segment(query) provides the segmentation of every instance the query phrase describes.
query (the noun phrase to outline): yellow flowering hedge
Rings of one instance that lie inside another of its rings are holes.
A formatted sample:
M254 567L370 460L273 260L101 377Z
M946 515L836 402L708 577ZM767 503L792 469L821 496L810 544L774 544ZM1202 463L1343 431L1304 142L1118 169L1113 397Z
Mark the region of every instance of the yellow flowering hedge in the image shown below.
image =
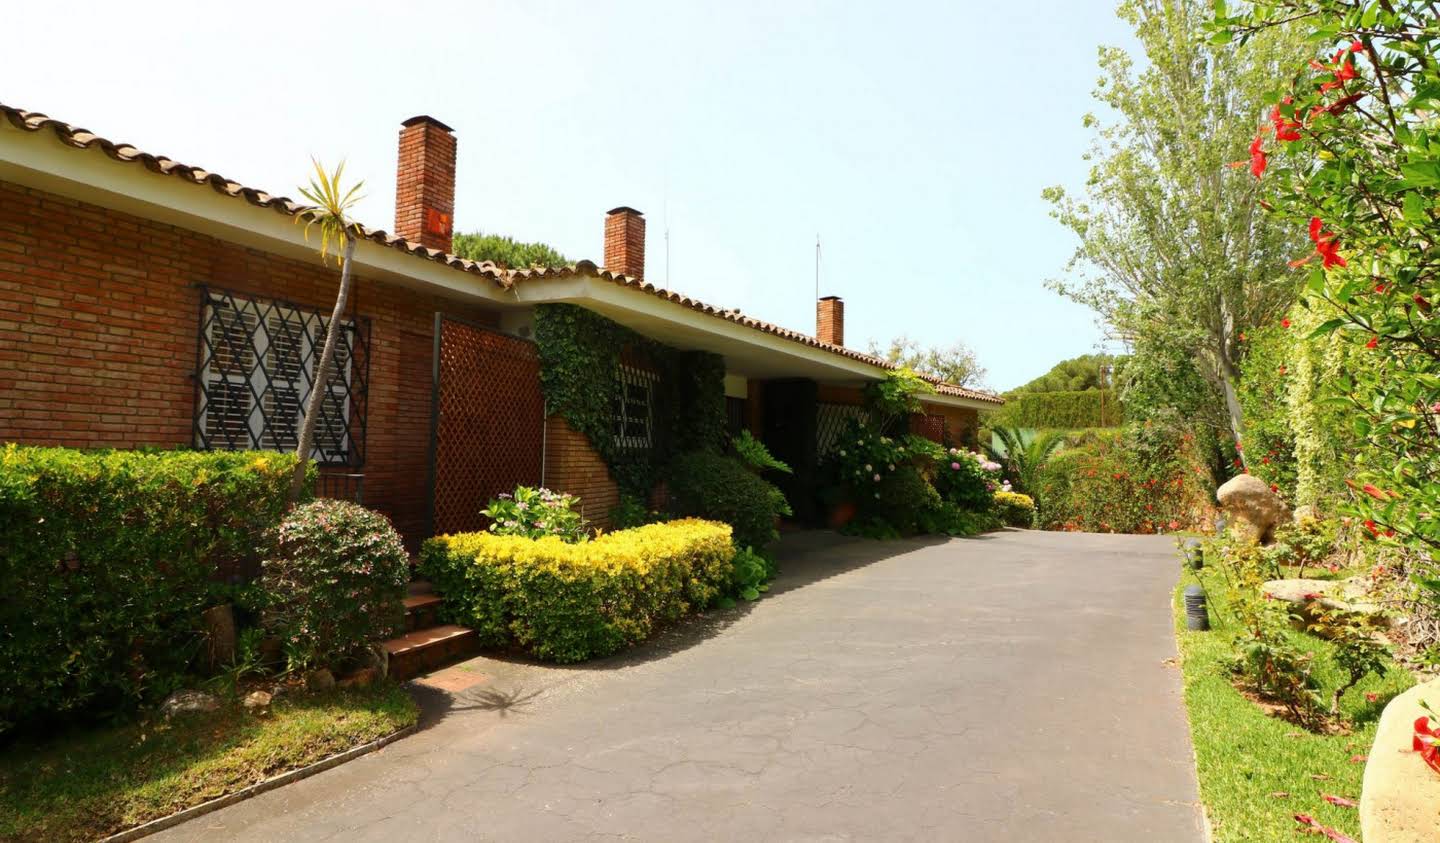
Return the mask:
M442 536L426 541L421 553L421 569L443 595L445 619L476 629L484 643L491 645L517 644L540 658L560 662L576 662L607 655L646 639L658 626L715 603L728 583L735 551L729 524L695 519L684 519L601 535L592 541L571 544L552 536L535 539L478 532Z
M994 510L1008 526L1027 528L1033 526L1035 510L1034 500L1029 496L1024 494L1005 491L997 491L994 496Z

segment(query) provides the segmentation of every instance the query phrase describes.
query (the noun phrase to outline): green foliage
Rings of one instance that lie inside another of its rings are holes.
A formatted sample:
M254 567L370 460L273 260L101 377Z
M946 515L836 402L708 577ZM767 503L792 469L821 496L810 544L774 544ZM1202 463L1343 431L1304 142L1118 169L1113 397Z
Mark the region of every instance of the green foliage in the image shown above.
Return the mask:
M608 512L611 529L622 530L670 520L669 514L649 509L644 498L628 493L621 493L618 504Z
M1283 524L1276 529L1273 544L1264 549L1266 554L1277 573L1284 566L1296 568L1295 576L1304 577L1306 567L1317 567L1326 563L1337 549L1337 528L1335 522L1314 518L1304 518L1297 523Z
M746 547L736 552L731 564L731 573L728 589L728 594L747 601L758 600L761 594L769 589L768 583L776 574L775 565L770 559L756 552L751 547Z
M793 471L788 464L775 458L764 444L747 430L743 430L731 439L731 446L737 458L755 472L775 471L791 475Z
M868 349L870 354L931 377L959 386L974 386L984 379L987 370L980 366L974 352L962 342L955 342L948 346L923 347L916 341L902 334L883 348L872 340Z
M1309 65L1301 58L1271 77L1274 122L1295 125L1294 142L1259 139L1260 153L1276 157L1261 183L1279 221L1310 240L1292 256L1309 256L1307 303L1333 314L1311 332L1334 337L1370 363L1346 367L1321 389L1325 397L1341 404L1362 447L1355 451L1347 480L1376 491L1354 496L1349 510L1433 563L1440 551L1440 481L1440 326L1432 301L1440 274L1440 246L1435 237L1440 201L1440 129L1433 118L1440 86L1440 35L1432 6L1418 3L1371 3L1354 0L1288 0L1248 8L1232 18L1219 11L1214 24L1220 37L1240 37L1248 53L1256 40L1284 25L1305 27L1312 51Z
M921 411L922 407L920 396L934 393L934 387L916 372L908 367L887 371L883 378L867 383L863 391L865 406L874 428L887 432L895 423Z
M943 499L969 511L982 512L987 511L992 507L994 494L1000 487L1001 465L978 453L974 453L951 447L941 462L936 466L934 476L935 487Z
M1124 356L1097 354L1087 354L1060 362L1045 374L1006 393L1007 402L1012 397L1030 393L1074 392L1112 387L1122 372L1126 361Z
M1251 473L1278 489L1282 496L1293 502L1296 484L1295 442L1289 404L1287 400L1295 350L1294 328L1282 324L1262 327L1248 333L1245 340L1248 350L1243 364L1238 396L1246 426L1245 461Z
M174 688L200 644L200 620L215 573L250 570L262 555L262 536L284 513L294 457L275 453L98 451L11 446L0 449L0 591L9 596L0 607L0 731L40 714L68 717L82 710L124 710L159 699Z
M1097 97L1116 121L1106 126L1093 116L1087 121L1100 127L1089 159L1094 162L1084 197L1070 197L1059 187L1045 191L1060 222L1075 233L1080 242L1067 279L1055 285L1061 293L1094 309L1114 332L1133 346L1130 363L1160 398L1172 387L1184 387L1169 405L1201 423L1230 431L1234 439L1244 441L1243 423L1231 401L1244 352L1238 334L1273 321L1293 304L1301 286L1286 268L1304 236L1258 212L1255 180L1229 175L1226 165L1244 156L1274 77L1287 72L1298 54L1299 39L1283 29L1254 40L1249 50L1198 44L1195 34L1213 12L1210 0L1156 3L1125 0L1117 12L1133 28L1145 55L1136 59L1120 48L1102 47ZM1156 373L1171 366L1181 375L1163 382ZM1162 357L1156 365L1139 359L1152 353Z
M776 522L780 517L792 514L790 506L779 489L750 471L738 460L708 451L698 451L683 455L675 461L670 476L669 487L679 514L725 522L733 527L737 546L763 549L777 539Z
M604 534L589 542L570 544L549 536L538 539L482 533L459 534L431 539L422 548L421 569L446 596L442 613L450 620L474 628L483 642L494 645L518 644L540 658L560 662L576 662L610 654L647 638L659 626L711 605L732 585L734 550L728 525L689 519Z
M551 534L570 543L584 541L588 535L585 519L572 508L580 501L576 496L552 491L548 489L520 486L512 493L502 493L480 513L490 519L489 531L498 535L516 535L534 539Z
M525 243L504 235L472 232L468 233L458 233L453 236L452 253L460 257L481 262L487 261L508 269L551 268L563 268L571 262L551 246L540 242Z
M605 462L623 491L644 498L677 454L696 450L719 451L725 437L724 362L718 355L677 350L644 337L590 311L573 305L547 304L536 307L535 330L541 365L541 384L549 412L559 414L577 431L584 434ZM652 404L652 441L649 449L623 449L614 434L615 409L620 399L619 367L625 350L646 361L656 376Z
M1004 407L989 413L989 423L993 426L1045 429L1067 429L1117 426L1123 422L1124 408L1114 390L1092 390L1070 392L1028 392L1007 398Z
M290 669L337 665L372 642L390 636L398 627L403 613L402 602L410 576L409 557L402 540L385 516L348 501L321 499L297 507L288 514L275 532L273 550L263 564L261 583L269 598L264 624L284 642Z
M1034 526L1036 511L1035 504L1032 498L1027 495L1014 492L1000 491L995 493L994 504L996 515L1008 526L1023 528L1029 528Z
M1013 489L1025 493L1033 494L1036 487L1039 473L1057 450L1064 446L1066 439L1059 431L1045 431L1032 436L1017 428L996 427L992 432L994 438L999 439L1001 447L997 448L990 443L984 445L986 451L992 459L1000 464Z
M1046 529L1128 533L1152 533L1191 527L1207 519L1211 494L1207 472L1200 464L1195 447L1195 435L1178 427L1149 422L1113 431L1092 432L1045 463L1036 480L1037 524Z
M878 485L878 496L862 510L891 525L903 535L913 534L921 531L922 521L926 514L934 512L940 508L942 503L941 496L914 465L902 464L895 471L883 475Z
M978 512L962 508L952 503L942 501L938 508L920 513L919 520L919 532L934 535L947 535L955 537L966 537L997 529L1001 524L997 515L991 512Z

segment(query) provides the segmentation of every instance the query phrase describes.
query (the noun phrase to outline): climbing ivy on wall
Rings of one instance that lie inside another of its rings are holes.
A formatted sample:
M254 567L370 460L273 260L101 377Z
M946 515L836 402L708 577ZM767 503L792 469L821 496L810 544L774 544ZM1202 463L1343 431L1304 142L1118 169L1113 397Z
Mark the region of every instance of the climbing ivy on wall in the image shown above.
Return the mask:
M541 385L549 413L561 415L572 428L586 436L624 492L644 496L661 479L676 454L721 448L725 434L724 359L711 353L679 350L650 339L586 309L574 305L548 304L536 307L535 334L541 365ZM653 394L651 448L642 450L621 448L615 437L614 416L622 385L618 375L622 354L626 350L656 374Z

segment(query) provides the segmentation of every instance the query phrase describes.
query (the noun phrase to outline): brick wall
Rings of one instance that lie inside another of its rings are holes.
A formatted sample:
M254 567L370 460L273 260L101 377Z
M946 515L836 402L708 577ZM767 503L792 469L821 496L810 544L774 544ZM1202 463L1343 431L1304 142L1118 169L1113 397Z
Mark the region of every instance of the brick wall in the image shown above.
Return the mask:
M609 210L605 223L604 244L604 264L607 269L637 279L643 279L645 267L645 239L646 221L640 212L625 206Z
M828 296L821 298L817 301L816 320L816 336L820 341L839 346L844 346L844 303L839 297Z
M405 121L400 132L398 144L395 233L408 241L447 252L452 251L457 140L448 127L428 116L418 116Z
M619 503L620 496L619 487L610 475L608 467L585 435L574 430L563 417L555 415L547 418L546 430L544 482L549 488L578 496L581 500L581 510L584 517L600 527L608 527L610 510Z
M284 258L197 233L0 181L0 441L85 447L191 446L200 293L191 285L204 283L264 298L280 298L327 314L332 306L339 273L319 262ZM428 478L429 376L434 312L440 310L487 324L499 324L492 312L358 277L352 299L353 312L371 320L370 379L363 494L366 503L392 515L405 533L422 529Z

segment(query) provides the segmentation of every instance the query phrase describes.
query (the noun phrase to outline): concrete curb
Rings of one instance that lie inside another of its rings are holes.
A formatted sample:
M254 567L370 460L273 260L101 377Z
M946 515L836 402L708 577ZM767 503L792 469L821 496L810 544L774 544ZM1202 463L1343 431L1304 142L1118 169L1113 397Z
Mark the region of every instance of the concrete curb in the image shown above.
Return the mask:
M101 839L100 843L125 843L142 838L290 783L301 780L382 748L395 741L413 734L419 728L417 723L371 742L331 756L313 764L266 779L237 791Z

